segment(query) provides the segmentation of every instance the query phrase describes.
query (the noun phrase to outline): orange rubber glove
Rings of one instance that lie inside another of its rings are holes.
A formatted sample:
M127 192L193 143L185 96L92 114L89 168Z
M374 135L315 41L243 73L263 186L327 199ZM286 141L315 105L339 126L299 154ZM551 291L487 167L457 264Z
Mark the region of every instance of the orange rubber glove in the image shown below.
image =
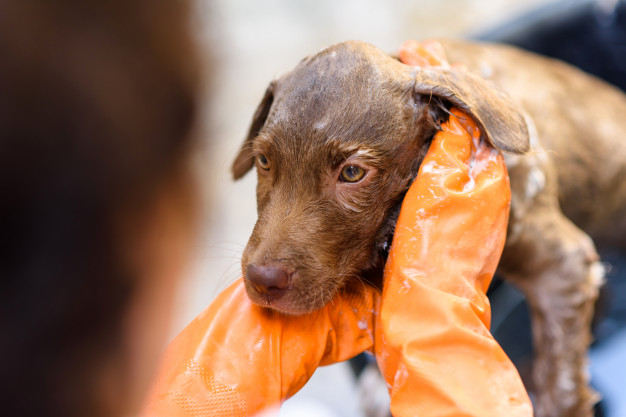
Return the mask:
M373 288L361 285L345 290L323 309L304 316L286 316L252 304L246 294L242 281L238 280L216 298L211 305L183 330L168 347L159 374L146 405L143 416L176 417L246 417L278 405L298 391L308 380L319 366L346 360L372 347L374 314L380 297Z
M480 143L480 134L475 124L461 111L453 109L453 114L433 142L414 182L404 200L396 227L393 243L386 266L381 309L377 317L375 346L377 361L390 388L392 416L532 416L532 409L529 399L516 369L489 332L490 310L486 292L499 260L504 243L510 200L510 191L506 169L501 155L488 145Z
M376 358L390 390L392 415L398 416L533 416L532 406L516 369L489 332L491 314L486 292L498 263L504 245L510 202L510 188L506 169L502 156L494 149L482 142L476 124L463 112L453 108L449 121L435 137L414 183L405 197L397 224L391 251L386 265L382 305L376 320ZM466 69L462 64L449 65L441 44L435 41L407 41L400 48L399 59L406 64L425 67Z

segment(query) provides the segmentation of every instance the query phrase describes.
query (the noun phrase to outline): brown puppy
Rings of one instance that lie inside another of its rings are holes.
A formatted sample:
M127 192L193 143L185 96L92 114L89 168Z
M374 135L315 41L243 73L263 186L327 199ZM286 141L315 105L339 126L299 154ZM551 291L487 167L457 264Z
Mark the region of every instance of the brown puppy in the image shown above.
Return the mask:
M588 416L596 397L588 387L585 355L590 339L589 325L603 270L590 235L599 244L626 249L626 122L626 97L619 91L562 63L503 46L441 41L451 62L465 63L469 72L430 70L406 66L367 43L353 42L340 43L302 61L293 71L271 83L255 115L248 137L233 165L234 178L241 177L256 164L258 175L257 201L259 217L241 262L249 296L254 302L290 314L301 314L324 306L349 279L363 279L380 286L381 270L401 201L440 122L447 118L447 108L453 105L466 109L476 120L487 140L506 153L513 194L508 237L499 270L525 292L532 309L535 356L534 376L537 416Z

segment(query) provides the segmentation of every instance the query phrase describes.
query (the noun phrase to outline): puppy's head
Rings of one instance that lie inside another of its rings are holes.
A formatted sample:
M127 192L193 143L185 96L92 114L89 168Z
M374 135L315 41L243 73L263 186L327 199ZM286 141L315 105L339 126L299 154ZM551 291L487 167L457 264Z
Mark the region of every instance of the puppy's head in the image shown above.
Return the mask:
M513 152L524 152L528 146L526 129L523 117L505 97L493 91L479 78L451 71L427 70L406 66L372 46L361 42L346 42L329 48L302 61L293 71L270 84L256 113L248 136L233 165L234 178L238 179L255 165L258 175L257 197L258 219L243 255L242 265L247 293L254 302L290 314L303 314L324 306L349 279L363 277L365 272L381 264L380 250L387 244L393 229L389 225L439 125L447 116L447 106L454 105L463 108L474 116L485 136L498 148Z

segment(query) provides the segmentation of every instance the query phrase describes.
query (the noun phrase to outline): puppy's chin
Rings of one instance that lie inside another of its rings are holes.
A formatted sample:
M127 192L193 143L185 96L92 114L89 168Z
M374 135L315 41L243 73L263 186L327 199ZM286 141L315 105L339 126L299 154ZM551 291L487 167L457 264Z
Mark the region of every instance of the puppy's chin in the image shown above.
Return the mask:
M287 289L282 295L271 295L260 292L244 278L245 289L250 300L255 304L260 306L283 314L295 316L306 315L324 307L333 298L331 297L312 297L310 291L305 297L295 289Z

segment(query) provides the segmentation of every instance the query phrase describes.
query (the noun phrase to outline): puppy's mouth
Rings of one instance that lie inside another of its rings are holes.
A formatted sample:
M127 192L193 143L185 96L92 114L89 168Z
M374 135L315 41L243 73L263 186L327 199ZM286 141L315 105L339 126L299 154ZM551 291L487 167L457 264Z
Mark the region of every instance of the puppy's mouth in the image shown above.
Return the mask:
M287 278L283 280L276 280L274 275L268 284L268 280L259 279L259 273L254 271L254 267L248 266L247 273L244 278L244 285L249 298L254 303L262 307L277 311L284 314L291 315L301 315L310 313L322 307L328 303L334 294L330 289L324 290L319 286L312 288L302 288L302 278L297 271L289 274ZM260 275L269 274L263 269Z
M325 280L317 280L317 285L302 288L303 278L297 268L291 269L281 266L279 262L272 264L260 266L247 265L244 282L247 293L252 302L260 306L290 315L303 315L324 307L348 282L326 285L327 289L323 289L325 281L334 281L333 277L329 277ZM384 224L380 227L373 244L372 254L368 263L360 268L356 268L360 271L347 281L358 280L382 291L383 285L383 272L391 247L396 224L402 201L402 197L398 203L391 209Z

